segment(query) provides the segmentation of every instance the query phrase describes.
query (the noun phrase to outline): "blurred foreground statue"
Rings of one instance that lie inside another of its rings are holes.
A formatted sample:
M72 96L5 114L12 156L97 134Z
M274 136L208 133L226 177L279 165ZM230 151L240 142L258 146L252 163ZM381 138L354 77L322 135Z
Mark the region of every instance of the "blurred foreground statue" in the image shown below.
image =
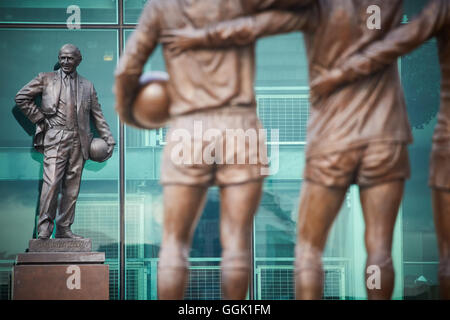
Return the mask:
M95 161L104 161L111 157L115 144L114 140L97 99L97 94L92 83L77 73L76 70L82 59L79 49L71 44L66 44L60 49L58 57L60 69L53 72L41 73L21 89L17 94L15 100L18 106L29 120L36 124L36 131L34 139L34 147L44 154L43 183L40 198L38 229L38 239L49 239L53 232L54 224L56 223L55 238L83 238L72 233L71 226L74 221L75 208L81 181L82 171L86 160L90 158L90 150ZM97 130L103 141L97 141L91 146L93 135L90 126L91 118L95 124ZM41 107L36 106L35 100L37 96L42 96ZM62 196L57 210L59 192Z
M222 274L223 294L225 299L245 299L249 282L251 230L253 218L259 204L263 181L267 170L265 138L261 133L262 127L256 113L256 105L253 88L254 84L254 43L250 42L246 46L213 50L188 51L175 56L164 46L164 54L169 80L165 86L170 99L169 112L171 119L162 161L161 183L164 187L164 229L158 267L158 299L183 299L188 273L188 260L193 234L204 205L209 185L220 186L221 202L220 236L222 247ZM286 8L303 6L315 1L308 0L207 0L153 0L148 2L142 14L137 28L129 40L116 72L115 92L116 96L116 109L122 121L139 128L151 128L155 119L142 119L155 113L137 111L141 103L134 104L141 87L139 81L144 65L161 38L164 29L201 28L215 22L227 20L273 7Z
M366 226L365 241L368 255L366 263L366 287L369 299L388 299L392 296L394 285L394 270L391 255L393 231L404 188L404 182L410 174L407 146L412 140L411 131L407 116L404 98L396 64L392 63L383 71L341 88L333 94L311 99L304 177L300 198L295 271L297 299L318 299L322 297L324 276L322 256L329 231L351 184L358 184L360 192L360 198ZM309 66L309 73L311 83L322 74L398 26L402 16L402 0L364 0L357 1L337 0L320 0L314 2L311 6L294 12L271 11L210 25L206 28L171 30L164 32L163 41L168 49L176 54L182 52L193 54L193 48L236 46L244 47L259 37L298 30L303 31ZM369 7L380 9L381 15L380 28L368 28L368 21L371 17Z
M356 80L361 80L366 76L381 69L394 62L399 56L409 53L431 38L436 37L437 39L442 78L441 83L441 104L437 123L433 137L432 153L430 161L429 184L432 189L432 196L435 222L440 258L439 279L442 298L450 299L450 0L431 0L427 6L419 16L406 25L402 26L388 34L383 40L372 44L359 53L354 55L332 70L323 74L315 80L311 87L317 96L330 94L338 87Z

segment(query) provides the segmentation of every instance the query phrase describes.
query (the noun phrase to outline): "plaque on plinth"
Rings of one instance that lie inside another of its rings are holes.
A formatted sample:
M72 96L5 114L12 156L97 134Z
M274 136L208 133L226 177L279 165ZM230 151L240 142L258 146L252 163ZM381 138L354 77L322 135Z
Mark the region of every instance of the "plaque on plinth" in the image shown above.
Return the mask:
M31 252L90 252L92 249L92 243L91 239L63 239L49 239L47 240L33 239L29 241L29 246L28 251Z
M109 266L105 264L105 252L91 252L92 244L91 239L50 239L44 240L34 239L29 242L28 252L17 255L14 267L12 281L13 285L12 298L16 300L109 300Z

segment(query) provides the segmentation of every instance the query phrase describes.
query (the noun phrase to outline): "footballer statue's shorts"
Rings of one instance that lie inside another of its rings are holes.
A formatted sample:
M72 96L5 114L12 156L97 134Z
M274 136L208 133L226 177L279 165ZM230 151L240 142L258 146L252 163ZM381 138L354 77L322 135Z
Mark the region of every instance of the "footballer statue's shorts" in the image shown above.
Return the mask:
M410 174L410 170L407 146L405 144L388 142L373 142L365 145L348 150L315 156L307 159L304 174L304 178L309 181L328 187L347 187L352 184L357 184L362 187L368 187L394 180L405 180L409 178Z
M206 110L178 116L172 119L166 139L166 145L163 151L161 173L161 185L179 184L195 186L209 186L213 185L224 186L245 183L265 178L269 173L266 142L266 134L258 118L255 107L240 107L232 106Z

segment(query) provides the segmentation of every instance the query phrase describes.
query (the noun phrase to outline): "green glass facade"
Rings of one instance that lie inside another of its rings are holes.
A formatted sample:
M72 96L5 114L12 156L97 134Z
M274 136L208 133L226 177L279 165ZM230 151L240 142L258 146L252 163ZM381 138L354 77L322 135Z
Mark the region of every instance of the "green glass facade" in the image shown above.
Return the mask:
M113 157L103 164L88 161L85 167L73 230L92 239L94 250L105 252L110 269L110 299L157 299L157 267L163 220L162 189L159 183L160 158L164 145L165 129L149 131L138 130L121 125L113 109L114 97L112 93L113 73L119 56L137 21L145 0L107 0L73 1L1 0L0 5L0 62L2 73L0 80L0 246L0 299L10 299L10 276L15 254L24 252L35 231L39 193L42 176L42 156L31 148L34 126L15 108L14 97L19 89L40 72L53 70L59 48L68 41L78 46L84 56L78 72L94 83L106 118L118 143ZM261 299L293 299L293 265L299 191L302 185L309 94L306 56L301 32L260 39L257 44L257 76L255 85L259 115L268 133L269 152L279 151L278 171L266 180L261 204L254 222L252 283L248 298ZM439 103L439 68L435 41L431 40L415 52L399 60L410 120L413 127L414 143L409 147L412 175L407 184L394 235L393 256L396 278L394 299L438 299L437 277L438 257L429 190L427 183L431 139ZM324 257L325 275L324 299L366 299L364 273L366 254L363 241L364 225L357 186L350 189L329 237ZM217 299L221 298L219 223L219 193L217 187L209 190L207 205L197 227L191 253L191 273L185 299ZM66 11L71 4L80 7L80 29L67 29L65 23L72 13ZM158 47L146 65L146 70L165 70L162 49ZM423 7L425 0L405 0L404 23ZM279 129L279 139L270 135L270 129ZM121 292L121 273L124 286Z

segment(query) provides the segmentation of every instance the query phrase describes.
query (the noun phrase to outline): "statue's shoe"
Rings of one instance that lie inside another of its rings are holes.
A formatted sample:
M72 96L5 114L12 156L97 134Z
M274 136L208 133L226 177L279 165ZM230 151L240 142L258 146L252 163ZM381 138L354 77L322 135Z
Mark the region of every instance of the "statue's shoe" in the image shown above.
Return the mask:
M55 238L62 238L79 239L83 239L85 238L79 235L74 234L71 230L67 230L63 232L56 232L55 234Z
M41 234L39 234L38 237L39 240L47 240L49 239L51 235L43 233Z

